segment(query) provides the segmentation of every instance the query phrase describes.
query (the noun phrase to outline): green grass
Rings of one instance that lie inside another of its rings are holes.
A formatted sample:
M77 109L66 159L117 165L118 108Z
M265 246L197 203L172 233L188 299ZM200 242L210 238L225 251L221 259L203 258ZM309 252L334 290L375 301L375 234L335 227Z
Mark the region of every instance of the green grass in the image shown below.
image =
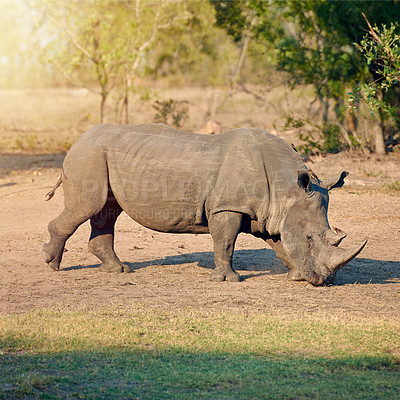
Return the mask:
M394 196L400 196L400 181L395 181L393 182L381 185L380 187L376 189L371 189L367 190L367 192L376 193L383 193L387 195Z
M394 181L394 182L387 184L386 187L388 190L396 191L400 191L400 181Z
M382 175L382 170L380 170L376 172L375 170L371 170L364 168L359 167L357 168L364 176L369 177L377 177L381 175Z
M26 398L32 399L283 399L400 399L400 359L399 328L396 324L378 323L366 324L315 319L305 316L293 318L273 317L257 313L252 314L220 312L203 312L190 310L174 313L139 308L133 311L73 312L62 311L39 312L23 315L0 316L0 399Z

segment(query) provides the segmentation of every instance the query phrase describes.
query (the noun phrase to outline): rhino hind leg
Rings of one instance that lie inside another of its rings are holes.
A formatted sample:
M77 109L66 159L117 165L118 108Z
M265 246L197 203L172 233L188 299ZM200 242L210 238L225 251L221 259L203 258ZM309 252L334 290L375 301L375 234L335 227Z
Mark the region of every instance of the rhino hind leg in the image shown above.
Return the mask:
M50 235L50 239L49 243L44 244L43 248L45 260L49 267L56 271L59 270L66 242L79 226L89 218L83 216L79 217L65 208L61 213L61 214L49 223L48 228Z
M121 262L115 253L113 244L114 240L114 234L102 234L90 239L89 246L89 251L98 257L101 261L100 270L103 272L112 272L117 273L126 272L130 272L129 267Z
M88 247L89 251L98 257L102 263L100 266L100 270L104 272L113 272L117 273L124 272L130 272L129 267L121 262L114 251L114 230L116 221L122 210L115 198L110 188L109 189L106 203L100 212L96 214L90 219L91 227L91 234Z
M62 179L65 207L61 214L49 223L48 228L50 235L50 242L44 245L43 248L46 263L54 270L59 270L66 242L79 226L101 210L106 202L107 198L107 187L108 183L107 172L107 166L101 155L96 155L83 159L87 165L82 166L82 155L70 151L68 154L64 163L64 169L68 171L66 175L63 171Z
M242 214L231 212L222 212L212 215L209 221L209 227L214 245L214 253L215 267L211 273L211 281L221 281L240 282L240 276L232 269L232 258L236 239L240 231L242 220Z

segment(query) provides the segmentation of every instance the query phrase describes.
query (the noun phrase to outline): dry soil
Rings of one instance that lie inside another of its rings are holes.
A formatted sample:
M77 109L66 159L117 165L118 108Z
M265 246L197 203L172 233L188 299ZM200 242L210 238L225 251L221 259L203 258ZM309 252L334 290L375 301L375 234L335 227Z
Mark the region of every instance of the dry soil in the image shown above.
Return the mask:
M213 266L212 241L209 235L164 234L145 229L122 213L117 223L116 250L121 259L129 265L133 273L111 274L99 272L99 261L87 251L89 223L82 225L68 242L61 270L55 273L44 264L41 248L48 239L47 223L59 214L63 206L63 190L59 190L50 202L44 202L44 196L56 182L61 170L63 154L32 155L16 154L8 155L0 154L0 190L1 220L0 229L1 257L0 314L23 313L38 309L99 309L111 307L125 309L141 305L151 308L178 310L189 308L237 310L293 315L306 314L330 318L391 321L398 323L400 319L400 190L388 190L388 184L400 181L400 156L392 155L383 160L350 152L326 157L316 157L306 162L321 179L345 170L350 172L345 188L332 192L329 211L330 224L343 230L349 235L340 246L351 247L368 238L368 244L361 254L338 273L334 286L316 288L305 282L292 282L287 280L285 267L275 259L274 252L260 240L244 234L239 236L233 264L243 279L238 283L217 283L209 281L210 271Z

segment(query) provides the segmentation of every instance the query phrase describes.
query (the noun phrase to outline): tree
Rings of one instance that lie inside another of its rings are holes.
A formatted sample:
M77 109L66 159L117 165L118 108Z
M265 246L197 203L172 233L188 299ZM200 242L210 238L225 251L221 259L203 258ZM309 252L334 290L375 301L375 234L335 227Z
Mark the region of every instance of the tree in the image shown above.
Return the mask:
M356 90L364 82L376 79L376 74L372 65L366 69L365 63L356 47L363 39L367 25L363 17L363 11L372 16L374 23L381 23L400 19L400 9L395 1L354 1L350 2L344 1L326 1L312 2L306 1L296 2L292 1L286 4L290 11L294 11L299 19L299 27L305 27L310 26L310 22L315 26L314 30L318 36L321 31L324 42L321 47L320 58L323 68L316 68L318 74L313 84L317 89L319 79L325 79L326 84L325 91L326 97L334 100L335 106L335 113L341 130L349 144L349 137L353 143L355 138L354 133L357 127L356 113L353 107L346 107L346 99L349 89ZM376 130L375 139L375 151L380 154L385 154L384 140L385 116L379 112L381 130ZM348 112L348 123L346 128L343 119L343 115ZM312 13L304 15L300 10L303 6Z
M394 120L399 126L399 108L398 103L393 106L393 97L390 95L392 90L400 84L400 42L399 25L391 23L389 27L385 25L373 28L364 13L363 15L369 27L369 32L361 41L358 47L361 52L365 57L367 65L374 71L375 80L366 84L356 92L359 98L360 94L374 115L377 111L381 116L381 120L385 118ZM376 152L383 155L386 151L384 140L383 129L380 135L376 135ZM352 94L352 103L355 102L356 96Z
M184 2L188 17L183 26L169 28L161 33L157 44L154 48L154 74L158 78L173 76L176 81L184 83L194 83L201 86L225 86L229 79L231 59L236 57L236 49L224 31L214 26L214 10L208 2L202 2L189 0Z
M216 11L216 25L226 30L236 43L240 43L241 47L239 57L231 79L231 88L235 87L239 79L249 47L250 42L265 39L263 44L266 48L269 42L274 42L278 36L282 35L283 31L280 24L279 9L273 5L272 1L245 0L228 1L210 0Z
M100 109L100 121L105 122L105 106L111 92L117 88L122 94L125 113L125 122L129 123L129 101L132 88L132 81L134 77L144 73L148 55L160 32L174 25L178 26L188 17L184 10L184 6L169 0L158 2L156 7L150 2L137 0L133 1L128 0L116 2L99 2L95 0L87 0L83 2L68 1L50 2L43 0L37 0L31 4L38 14L40 24L47 32L48 37L52 39L45 45L49 61L57 67L69 81L78 86L84 86L97 92L101 96ZM95 83L98 88L92 89L91 83Z
M273 44L276 50L277 68L287 72L290 76L292 85L307 84L312 85L322 106L322 128L326 135L340 133L350 147L355 141L356 123L354 109L350 110L350 115L346 116L348 109L346 105L347 92L359 86L360 82L366 82L374 72L367 69L360 54L354 45L362 40L367 26L362 16L362 10L373 17L373 23L381 23L400 19L400 9L396 1L332 1L292 0L286 1L276 0L261 2L250 0L242 0L233 2L228 1L214 2L217 12L217 23L235 38L241 38L241 32L246 23L244 16L247 10L254 10L258 19L257 23L252 27L253 37L263 39ZM332 101L334 105L335 123L338 129L331 129L329 109ZM340 144L338 136L336 146Z
M353 70L351 60L352 55L343 54L344 41L339 39L330 31L323 27L323 19L317 14L321 7L326 6L325 2L303 1L275 1L263 2L242 0L238 2L214 2L217 10L217 22L223 27L237 40L242 39L241 32L251 32L253 38L274 46L276 68L287 72L292 87L302 84L309 84L314 86L316 95L322 106L323 129L334 133L328 122L330 99L334 99L336 113L343 127L344 90L346 84L358 74ZM338 148L337 139L330 142L328 150ZM245 15L256 15L256 22L251 24ZM350 146L351 143L348 132L344 130L344 136Z

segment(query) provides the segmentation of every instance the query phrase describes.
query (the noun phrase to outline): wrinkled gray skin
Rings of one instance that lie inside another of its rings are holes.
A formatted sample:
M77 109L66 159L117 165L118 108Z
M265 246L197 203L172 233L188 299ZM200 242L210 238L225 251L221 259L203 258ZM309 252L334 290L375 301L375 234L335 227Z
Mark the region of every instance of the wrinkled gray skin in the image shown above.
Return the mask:
M250 233L265 240L289 269L288 278L295 280L305 280L316 286L333 283L336 272L360 252L366 243L352 250L343 250L337 247L346 234L331 230L327 220L328 190L344 185L346 171L322 183L311 176L297 152L283 140L260 129L245 128L211 136L182 132L163 125L145 125L129 126L99 125L86 132L72 147L66 156L61 179L49 196L51 198L57 186L63 183L65 208L59 216L49 223L50 241L44 248L46 262L55 270L59 269L66 241L83 222L90 219L92 229L88 249L102 261L101 271L118 272L129 270L114 253L114 225L119 214L124 211L134 220L151 229L163 232L188 233L210 233L213 237L215 265L210 277L215 281L239 281L239 276L232 268L232 256L236 239L240 232Z

